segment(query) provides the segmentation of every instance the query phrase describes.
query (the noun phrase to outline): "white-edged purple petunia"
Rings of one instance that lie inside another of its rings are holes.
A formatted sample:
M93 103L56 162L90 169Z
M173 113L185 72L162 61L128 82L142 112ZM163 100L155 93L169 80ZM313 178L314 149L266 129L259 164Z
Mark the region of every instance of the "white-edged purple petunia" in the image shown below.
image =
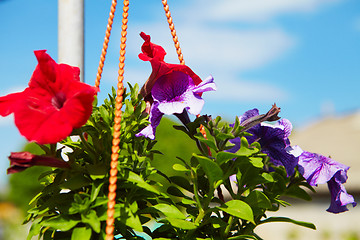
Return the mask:
M349 167L343 164L339 163L328 157L318 154L304 151L298 146L294 146L292 153L294 156L298 156L299 159L298 166L299 171L311 186L317 186L318 184L322 184L327 183L331 196L331 202L330 207L326 210L333 213L338 213L343 212L348 210L346 206L348 204L352 204L354 208L356 204L352 195L348 194L345 188L342 184L346 183L347 177L347 172Z
M179 71L174 71L158 78L151 91L154 102L151 107L149 120L151 124L139 132L136 136L144 136L154 140L155 136L155 131L157 126L158 126L163 115L180 114L185 110L192 114L196 115L200 113L205 101L201 97L201 93L216 90L216 86L212 77L209 77L199 84L195 86L193 79L186 73Z
M281 165L285 167L286 171L289 176L293 174L297 165L297 158L288 152L290 148L290 142L288 138L290 134L292 129L292 125L289 120L285 119L281 119L274 124L270 124L262 122L254 126L247 130L247 132L252 134L252 136L245 136L250 144L254 142L259 142L261 146L261 151L269 156L271 162L278 166ZM248 121L259 115L258 109L253 109L246 112L241 116L239 118L241 125L244 125ZM233 148L228 151L232 152L237 152L240 148L240 138L236 138L229 141L234 144Z

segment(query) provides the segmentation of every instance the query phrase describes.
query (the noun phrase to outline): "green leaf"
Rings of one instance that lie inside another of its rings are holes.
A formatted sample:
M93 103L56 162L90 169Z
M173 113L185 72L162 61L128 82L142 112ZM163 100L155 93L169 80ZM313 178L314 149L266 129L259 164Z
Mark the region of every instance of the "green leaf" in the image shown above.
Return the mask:
M271 209L272 205L270 200L268 198L264 193L260 191L254 190L247 196L245 200L251 207L255 207L265 209Z
M189 198L184 198L180 201L184 204L187 205L194 205L197 203L195 201Z
M182 172L188 172L191 171L184 166L185 165L178 164L174 164L173 167L174 170Z
M222 169L216 163L210 159L206 157L195 154L192 155L199 161L199 162L204 171L208 178L210 186L213 188L217 181L222 179L223 175Z
M81 174L77 174L69 179L65 182L59 185L61 187L59 188L66 189L75 190L85 186L89 185L90 183L89 179L88 179Z
M140 176L133 172L129 171L127 180L135 184L139 187L151 192L158 194L160 194L160 192L152 186L143 180Z
M201 133L197 133L199 134L193 136L203 143L209 147L215 150L217 150L217 148L214 142L211 140L204 138L204 137Z
M120 216L119 218L121 222L137 231L142 232L143 232L143 229L139 216L131 211L129 208L123 207L121 208L120 209Z
M209 220L209 221L216 230L216 228L220 228L222 227L224 228L229 224L223 221L219 218L215 217L211 217Z
M219 152L216 156L216 162L220 165L230 160L238 157L238 155L234 153L226 152Z
M64 231L68 231L74 227L79 223L79 220L76 220L72 219L67 215L59 215L43 221L43 225L49 227L50 227L56 230Z
M169 186L167 190L167 194L168 193L171 195L179 197L186 197L182 191L178 188L173 186Z
M30 228L29 233L27 237L27 240L31 240L33 236L38 235L40 232L42 226L41 221L42 221L42 217L35 219L32 224Z
M228 139L232 139L234 138L233 134L227 133L220 133L216 135L216 137L218 140L222 140L223 141Z
M82 222L86 223L91 226L92 229L97 233L101 232L100 231L100 221L96 214L95 210L90 210L86 215L84 214L81 215Z
M235 153L242 156L250 156L260 151L258 150L260 149L254 148L249 148L249 145L247 139L244 137L241 138L241 142L240 149Z
M262 177L269 182L274 182L274 179L271 174L265 172L261 174Z
M86 165L86 168L90 176L93 180L99 179L103 179L107 173L107 170L104 164L98 164L94 165Z
M253 212L250 206L246 203L240 200L232 200L223 204L222 206L218 207L217 208L229 214L239 218L242 219L247 220L255 224L254 219Z
M173 226L177 228L185 230L189 230L196 229L196 225L192 222L180 219L169 218L165 219Z
M316 226L312 223L307 222L299 221L284 217L270 217L266 219L261 221L260 222L258 225L270 222L286 222L291 223L305 227L315 230L316 230Z
M193 189L188 180L185 178L181 176L173 176L169 177L171 181L172 182L177 185L181 187L186 190L191 192Z
M92 202L96 200L101 189L104 184L104 182L102 181L95 181L93 184L91 191L91 196L90 201Z
M71 236L71 240L89 240L91 239L92 231L90 228L84 227L79 227L74 229Z
M180 219L186 219L185 215L178 209L173 205L163 204L165 203L161 203L154 206L152 207L154 208L162 213L167 217L169 218Z
M285 195L301 199L308 201L311 201L312 199L310 195L303 189L298 186L292 185L294 186L292 186L286 190Z
M255 167L259 168L263 168L264 164L263 165L263 160L262 158L254 157L250 157L250 163Z
M229 237L228 240L234 240L247 239L245 240L252 239L257 240L259 239L254 236L250 235L238 235L240 236Z

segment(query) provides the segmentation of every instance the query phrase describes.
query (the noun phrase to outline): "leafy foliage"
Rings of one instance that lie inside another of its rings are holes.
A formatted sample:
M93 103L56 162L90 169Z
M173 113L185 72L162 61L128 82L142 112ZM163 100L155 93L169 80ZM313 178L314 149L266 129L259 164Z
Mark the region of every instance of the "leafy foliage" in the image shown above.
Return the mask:
M244 137L248 135L236 119L234 126L222 123L220 117L213 119L207 116L201 116L185 126L175 126L167 131L181 130L185 133L178 136L188 136L198 148L192 155L182 154L176 159L168 154L163 155L164 162L153 162L154 156L160 153L156 148L156 142L143 137L134 137L138 132L148 124L147 117L144 113L145 103L138 94L138 86L130 87L124 98L125 109L122 115L118 172L117 195L115 210L115 233L123 239L144 239L138 232L144 233L153 239L261 239L254 232L256 226L270 222L288 222L315 229L314 225L282 217L268 218L265 212L278 210L280 206L289 205L280 197L290 196L308 200L309 196L303 188L309 187L303 177L297 172L291 177L287 176L284 168L275 166L270 163L267 155L262 153L260 145L256 142L250 145ZM105 233L110 155L112 139L115 99L115 90L103 104L95 107L87 123L82 127L73 131L72 135L78 138L69 137L61 142L68 150L64 155L63 148L57 149L52 146L41 146L47 154L61 158L68 157L69 169L54 169L43 173L39 178L45 187L30 201L35 205L29 211L25 222L33 221L28 239L36 235L43 239L76 239L85 240L105 238ZM228 140L241 137L241 148L235 153L226 152L231 146ZM201 124L206 128L207 139L198 131ZM181 149L169 140L165 145ZM172 163L172 171L161 165ZM230 199L225 199L223 192L227 194ZM232 181L229 177L237 179Z

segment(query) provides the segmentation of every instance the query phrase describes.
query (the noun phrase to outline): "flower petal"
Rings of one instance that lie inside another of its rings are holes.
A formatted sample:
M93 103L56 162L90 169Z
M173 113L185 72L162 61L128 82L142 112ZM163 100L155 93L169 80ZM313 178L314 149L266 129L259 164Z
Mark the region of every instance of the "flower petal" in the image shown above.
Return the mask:
M22 92L18 93L15 93L9 94L5 96L0 97L0 115L4 117L7 116L15 111L18 105L18 101L21 101L23 94Z
M193 87L192 91L195 93L201 93L209 91L215 91L217 90L216 85L212 76L210 76L207 78L202 82L194 87Z
M141 89L140 93L146 101L150 101L152 97L151 95L152 89L155 83L158 79L164 75L169 74L174 71L182 72L186 74L193 80L194 84L200 84L201 80L188 66L179 64L170 64L163 61L166 53L162 47L158 45L154 44L150 42L150 36L143 33L139 34L145 41L142 47L142 54L141 52L138 57L144 61L150 61L152 68L152 72L150 76Z
M10 174L22 171L32 166L47 166L61 168L69 168L70 166L67 162L63 161L63 160L52 157L35 155L30 153L31 152L14 152L9 156L10 164L10 168L8 168L7 173Z
M143 129L138 133L134 136L138 137L143 136L151 139L154 140L155 138L156 127L160 124L160 121L163 115L164 114L160 112L158 108L159 104L158 102L154 102L154 103L151 108L149 117L150 125L149 125Z
M304 151L299 157L299 171L308 182L311 186L315 186L319 184L323 184L328 182L338 171L343 171L346 173L349 167L343 164L337 162L330 158L314 153Z
M21 134L30 141L35 141L40 144L55 143L62 140L68 136L74 128L78 128L85 124L92 112L92 104L96 93L98 89L80 82L79 75L79 68L70 66L65 64L58 64L46 53L46 49L34 52L39 62L34 71L29 83L29 87L22 92L8 95L0 98L0 114L5 116L14 111L15 123Z
M354 208L357 204L354 200L353 196L347 193L346 188L342 185L343 181L338 179L344 177L341 177L342 173L341 172L337 172L328 183L328 187L331 195L331 203L328 209L327 210L328 212L337 213L348 211L347 204L352 204Z

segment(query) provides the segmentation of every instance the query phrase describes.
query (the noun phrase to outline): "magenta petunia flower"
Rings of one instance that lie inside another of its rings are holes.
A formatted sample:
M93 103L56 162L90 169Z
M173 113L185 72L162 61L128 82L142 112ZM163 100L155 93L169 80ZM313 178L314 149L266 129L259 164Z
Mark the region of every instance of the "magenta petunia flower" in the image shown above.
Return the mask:
M199 85L201 81L200 77L195 74L188 66L179 64L172 64L164 62L164 58L166 54L165 50L160 46L155 44L150 41L150 36L145 34L146 33L141 32L140 35L144 40L144 42L141 48L142 52L139 54L139 58L144 61L150 61L152 68L152 72L150 76L143 86L140 92L144 98L148 103L148 101L152 103L152 96L151 91L154 85L158 79L165 75L169 74L173 72L181 72L187 75L191 78L195 85Z
M285 167L286 171L289 176L293 174L298 161L296 157L295 157L288 152L290 147L290 142L288 138L290 134L292 129L292 125L289 120L285 119L281 119L274 124L270 124L262 122L254 126L247 130L247 132L252 134L252 136L246 136L247 139L250 145L254 142L259 142L261 146L261 151L269 156L271 162L278 166L281 165ZM258 109L253 109L246 112L241 116L239 118L241 125L243 125L248 122L252 119L256 119L259 114ZM230 143L234 144L234 147L227 151L231 152L237 152L240 148L240 138L230 139Z
M35 155L28 152L13 152L9 157L10 162L10 166L7 170L7 173L10 174L20 172L30 167L35 166L47 166L61 168L68 168L70 167L68 163L62 160L52 157Z
M292 153L299 158L298 167L299 171L311 186L317 186L318 184L322 184L327 183L331 196L331 202L330 207L326 210L333 213L338 213L343 212L348 210L346 206L348 204L352 204L354 208L356 204L352 195L348 194L345 188L342 184L346 183L347 177L347 172L349 167L343 164L339 163L328 157L322 155L301 150L301 148L294 145Z
M205 102L201 98L202 93L208 91L216 90L216 87L211 76L203 82L187 65L171 64L164 62L164 58L166 54L165 50L161 46L154 44L150 41L150 36L142 32L140 35L145 41L142 47L142 53L139 54L139 58L144 61L150 61L152 68L152 72L149 78L143 86L140 92L147 104L147 111L150 115L149 120L151 124L135 135L138 136L143 136L155 139L155 130L164 114L168 115L175 114L183 123L190 121L186 111L195 115L199 114Z
M149 120L151 124L135 135L138 136L144 136L154 140L155 136L155 131L157 126L158 126L163 115L180 114L185 110L192 114L196 115L200 113L205 101L198 94L208 91L216 90L216 86L212 77L209 77L198 85L195 85L191 77L183 72L174 71L157 79L151 91L154 102L151 107Z
M34 51L38 64L31 78L28 86L23 92L15 93L0 97L0 116L6 116L14 112L15 123L21 134L30 141L34 141L40 144L46 144L58 142L69 136L74 128L78 128L85 124L92 112L92 105L97 89L84 83L80 82L79 75L80 71L79 68L70 66L65 64L57 64L46 52L46 50Z

